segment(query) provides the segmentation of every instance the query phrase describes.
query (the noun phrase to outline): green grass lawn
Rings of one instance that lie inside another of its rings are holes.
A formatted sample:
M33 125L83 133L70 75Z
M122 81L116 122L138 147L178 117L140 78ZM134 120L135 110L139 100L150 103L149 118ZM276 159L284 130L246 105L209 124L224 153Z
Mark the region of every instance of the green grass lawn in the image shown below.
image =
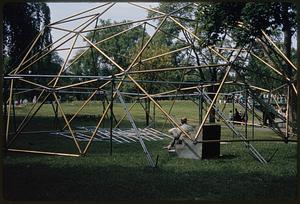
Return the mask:
M109 155L110 146L108 142L93 142L90 150L86 156L75 158L71 157L38 155L14 153L7 153L4 158L4 197L9 200L116 200L139 199L186 200L277 200L296 200L297 174L297 146L294 142L286 144L282 142L269 143L265 142L257 143L252 143L261 154L268 160L277 149L276 154L268 164L262 165L250 155L248 149L241 143L234 142L221 145L221 155L219 159L201 160L182 159L168 153L162 147L169 143L169 139L145 143L154 160L159 155L158 167L154 169L149 167L140 143L120 144L113 143L113 154ZM68 152L73 153L77 151L73 142L68 139L42 133L40 134L23 134L14 142L14 147L49 151ZM91 102L71 125L75 127L82 125L95 125L102 112L102 105L98 102ZM191 102L179 101L175 103L174 110L171 114L179 120L183 116L187 117L192 125L198 126L198 107ZM53 128L53 112L50 105L45 105L25 130L44 130ZM133 109L132 113L139 127L145 126L144 115L141 106L137 104ZM255 129L255 138L278 138L272 131L265 129ZM164 122L163 117L156 108L156 128L165 131L171 126L168 122L163 130ZM75 102L71 103L64 103L63 107L66 114L72 114L82 102ZM17 107L17 120L19 123L30 107ZM121 104L115 104L115 114L118 120L123 114ZM222 139L232 138L232 132L226 128L222 128ZM166 108L171 106L171 102L161 101L161 105ZM124 121L120 127L128 127L128 121ZM244 131L244 126L238 126L239 130ZM229 111L230 107L226 107L225 112ZM86 142L80 143L83 147ZM107 120L105 126L109 125ZM63 123L62 118L59 123Z

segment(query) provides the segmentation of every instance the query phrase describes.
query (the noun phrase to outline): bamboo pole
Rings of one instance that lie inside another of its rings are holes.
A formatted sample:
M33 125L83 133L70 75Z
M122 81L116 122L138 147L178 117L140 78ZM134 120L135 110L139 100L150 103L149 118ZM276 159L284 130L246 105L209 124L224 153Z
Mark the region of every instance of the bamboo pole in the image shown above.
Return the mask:
M195 141L199 136L201 131L208 116L215 102L216 101L220 91L223 86L224 83L231 69L231 67L230 65L227 69L227 70L223 78L213 99L205 115L197 132L195 136Z
M295 85L294 86L293 82L291 82L291 79L287 77L287 76L280 72L269 64L253 53L249 53L258 59L274 71L281 76L286 79L286 80L292 84L292 87L296 94L297 96L297 91Z
M12 99L13 85L14 81L12 78L10 86L10 92L9 101L7 114L6 127L6 143L7 143L9 138L8 137L9 133L10 121L11 107ZM7 106L6 104L5 102L5 106Z
M178 91L190 90L195 89L198 87L196 86L191 86L193 87L189 87L183 88L175 89L168 91L163 92L155 94L148 94L152 97L161 96L171 93L176 93ZM143 99L148 96L145 96L140 99Z
M72 38L76 36L76 34L75 34L66 40L62 42L54 48L51 49L44 54L38 58L36 59L28 65L19 71L19 73L23 71L30 66L48 54L52 52L57 48L64 44L68 41L72 39ZM72 33L70 33L70 32L66 34L57 40L53 43L49 45L45 48L42 51L50 47L67 36ZM94 20L93 19L92 17L91 19L89 19L85 22L81 24L72 30L74 31L90 21ZM40 52L38 53L30 58L30 59L27 60L26 63L32 59L40 53Z
M91 22L86 25L78 31L65 29L64 28L50 27L52 28L64 31L71 33L72 33L72 32L77 34L85 31L82 31L89 26L95 19L97 19L106 12L117 3L111 3L111 5L109 6L100 13L99 13L93 17Z
M177 93L175 92L179 89L175 89L173 90L167 91L155 94L148 94L152 97L154 97L163 95L171 93ZM145 97L141 97L141 99L147 98L149 96L143 96Z
M186 40L185 42L182 38L181 40L180 38L165 31L161 29L160 30L160 31L167 35L168 35L184 43L186 43ZM157 26L155 26L152 24L148 22L145 22L145 24L146 24L156 29L157 29Z
M77 34L79 32L77 31L64 28L61 28L52 26L49 28L54 29L61 31L65 31L64 32Z
M42 88L46 90L50 90L50 88L36 83L23 79L20 79L20 81L22 81L36 86Z
M297 68L286 56L271 39L263 30L262 32L265 37L276 49L283 58L297 71Z
M99 52L113 63L113 65L114 65L118 68L123 72L124 72L124 69L108 56L99 48L96 46L88 39L80 33L78 34L85 40Z
M128 74L135 74L148 73L157 72L170 71L181 70L190 69L207 68L216 68L222 66L228 66L228 64L209 64L211 65L194 66L179 67L163 68L158 69L144 70L133 71L129 71Z
M190 31L184 26L181 24L175 19L171 16L171 14L179 11L188 6L192 5L192 3L182 7L172 12L167 14L163 12L156 10L152 8L147 8L145 7L131 2L130 4L147 10L150 11L158 13L158 14L167 15L168 17L169 18L182 28L189 33L195 38L200 41L201 41L201 39L195 35L195 34ZM224 60L224 57L218 53L216 54L220 55ZM227 61L226 57L225 60L226 61ZM209 47L210 49L210 46Z
M52 52L57 48L71 39L76 36L77 39L78 35L78 31L74 31L76 30L83 26L84 26L81 30L85 29L88 26L97 18L102 15L114 5L116 3L114 3L106 9L101 13L98 14L92 18L89 19L78 26L74 29L71 31L73 32L69 32L61 38L59 39L62 39L71 33L74 32L75 34L68 39L46 53L38 58L39 59L33 60L35 61L31 63L21 70L23 71L30 66L40 59L42 58L51 52ZM55 41L58 42L58 41L59 40ZM54 44L53 42L52 45ZM88 25L85 25L86 24Z
M119 23L111 25L99 27L95 29L91 29L80 32L82 33L90 32L92 31L96 31L104 29L116 27L126 25L142 22L148 21L151 20L159 19L165 17L165 15L162 15L160 16L149 18L133 21L123 23Z
M142 61L142 63L148 61L161 57L167 55L171 54L187 49L191 47L191 45L190 45L188 46L187 46L171 51L161 54L151 57L145 59L140 61L140 62L134 64L132 67L134 67L141 63Z
M197 36L184 26L175 19L171 17L168 17L172 20L179 26L184 30L187 32L199 41L201 41L201 39ZM228 63L229 61L222 55L214 49L213 48L212 46L206 46L215 53L222 59L226 62Z
M224 83L230 71L234 61L236 60L239 55L241 51L241 48L240 50L233 61L230 64L222 80L214 97L207 111L195 136L195 141L199 136L201 131L208 116L215 102L216 101L220 91L223 86ZM226 58L221 55L220 55L222 59L224 59L228 64L229 62ZM215 53L219 53L213 49L211 50L215 52Z
M39 33L29 49L23 58L19 65L14 72L14 74L16 74L27 57L33 48L36 44L39 38L40 38L44 31L44 27L40 33L39 31Z
M19 73L23 71L27 68L29 67L50 53L56 50L56 48L57 48L64 44L76 36L76 34L74 34L74 35L65 40L55 47L49 50L45 53L38 57L39 58L32 60L34 61L24 67L19 71ZM28 62L43 51L50 47L67 36L71 33L67 33L55 42L49 45L41 51L34 55L25 62L26 63ZM80 27L79 25L78 27L74 29L74 30ZM91 20L90 18L89 20Z
M166 20L167 18L167 16L165 16L155 31L152 35L144 45L143 47L134 59L126 70L125 70L126 72L130 70L135 63L139 58L144 51L155 36L159 30Z
M75 87L85 84L87 84L98 81L98 79L94 79L90 80L82 82L77 83L64 86L56 88L54 89L57 91L73 87Z
M256 58L264 64L268 66L267 67L271 68L271 69L277 73L279 75L283 77L287 80L290 81L290 78L286 77L283 73L279 71L268 63L253 53L251 51L250 54Z
M268 93L271 91L257 86L251 85L248 86L251 87L251 88L259 90L264 92L268 92ZM237 82L235 83L243 85L246 83L242 82Z
M254 89L260 90L265 92L269 92L271 91L257 86L251 85L248 86Z
M72 129L66 117L64 112L58 99L54 91L53 94L53 95L58 105L59 111L60 109L61 114L63 117L65 121L65 123L66 123L71 134L75 144L80 154L82 153L82 151L79 145Z
M94 45L98 45L111 39L120 35L136 28L144 24L142 23L137 25L122 31L108 37L95 43L94 44ZM87 49L81 53L72 61L70 65L67 66L67 68L73 64L75 62L90 49ZM90 48L93 46L90 46L92 45L88 46Z
M28 46L29 48L35 40L37 36L35 36L26 47L25 49L24 47L24 49L19 56L19 59L21 57L23 53L27 50ZM12 69L8 74L8 75L14 73L16 70L18 66L18 65L14 68L12 68ZM23 63L23 65L28 62L30 58L31 59L33 57L29 57L29 59L25 60ZM12 64L12 67L14 67L15 64Z
M177 128L179 128L182 133L187 137L192 140L192 139L186 131L180 127L180 125L165 111L151 96L136 82L134 78L132 78L129 74L128 77L144 94L148 96L148 97L160 110Z
M17 149L10 148L6 150L12 152L28 153L39 154L50 155L63 156L78 157L81 155L74 154L62 153L58 152L54 152L40 151L33 150Z
M103 113L91 136L90 139L87 144L85 148L84 149L83 154L87 154L86 153L88 150L98 130L101 124L109 109L111 105L111 103L109 103ZM125 76L123 76L122 80L118 84L116 89L118 90L121 86L123 82L123 81L125 78ZM114 98L117 94L118 93L114 92L113 97Z
M87 104L94 96L98 91L99 90L95 90L91 95L82 105L75 113L70 119L69 122L70 124L71 122L79 113ZM98 89L102 89L102 88L110 83L110 81L109 81L105 83L99 87L98 88ZM62 129L64 130L66 128L66 124Z
M95 43L94 44L94 45L98 45L106 41L122 34L129 31L142 25L144 23L140 23L142 24L139 24L135 26L122 31L115 34L99 41ZM81 53L73 60L72 61L70 65L68 65L66 69L76 62L79 58L80 60L80 57L84 55L89 49L87 49ZM90 48L93 46L89 45L91 46L84 46Z
M148 8L137 4L136 3L128 2L128 4L130 4L134 6L139 7L148 11L150 11L160 14L171 16L171 14L173 14L181 10L186 7L190 6L194 3L190 3L176 10L169 13L168 14L157 10L152 8Z
M175 89L168 91L163 92L154 94L150 94L151 97L161 96L167 94L176 92L177 90L180 91L186 91L199 88L199 87L202 88L211 86L220 85L220 83L211 83L213 84L203 85L199 85L195 86L187 87L176 89ZM227 84L231 84L234 82L232 81L228 81L223 83ZM141 99L143 99L148 96L143 96L145 97L141 97Z
M286 82L285 84L281 85L278 87L270 91L273 92L274 92L288 85Z
M29 116L32 111L35 107L43 94L45 91L46 90L42 90L42 91L38 97L37 98L36 103L34 103L34 104L31 108L28 113L18 127L16 133L18 131L21 126L22 126L25 121Z
M24 134L33 134L48 133L53 133L53 130L48 130L40 131L36 131L32 130L34 131L25 131L21 133ZM10 133L10 135L13 135L15 133Z
M114 129L119 126L122 121L123 121L127 114L125 113L118 122L113 129ZM128 109L128 111L132 111L130 110L136 105L137 101L137 99Z
M240 49L236 48L224 47L220 47L216 46L214 47L215 49L224 50L237 51ZM249 52L245 49L242 49L241 52Z
M59 78L59 77L62 73L63 72L66 65L66 63L67 63L71 53L72 53L73 48L77 40L78 36L79 35L76 35L72 44L71 48L70 48L67 56L62 66L61 67L61 68L58 74L55 78L55 79L54 83L53 88L57 85Z
M27 93L32 91L36 91L34 90L39 91L44 90L40 88L25 89L23 89L19 88L21 89L17 89L21 91L17 92L15 92L14 95L22 94L23 93ZM18 91L15 89L14 89L14 90ZM7 101L8 103L8 100Z
M106 3L102 5L94 7L95 8L88 9L79 13L75 14L72 15L59 20L49 24L47 25L50 26L56 24L58 24L63 23L61 22L69 19L80 15L91 11L94 10L99 9L97 8L103 7L109 4L111 4L111 2L107 2L109 3Z
M35 63L39 60L41 59L50 53L54 51L56 51L54 50L64 44L70 40L74 37L76 36L74 35L64 41L62 42L54 48L51 49L37 58L38 59L35 59L29 64L24 67L20 70L19 71L18 73L21 73L22 72ZM39 54L40 52L36 54L26 61L26 63L30 61L33 58ZM69 33L66 35L65 36L69 35ZM55 43L50 44L52 45Z
M297 90L294 84L295 83L292 83L292 87L296 95L297 95Z
M10 146L17 137L21 132L28 124L34 116L39 110L42 106L43 104L47 99L50 94L49 92L48 95L44 98L42 102L39 106L34 112L28 120L23 123L23 126L21 123L17 129L16 133L12 139L9 140L11 141L8 141L7 146L7 147Z
M61 24L74 21L83 19L95 16L98 14L96 13L92 14L91 14L84 16L75 18L68 20L64 20L59 23L60 24ZM46 26L50 28L53 27L51 26L55 24L52 23L50 24L49 24Z
M129 75L128 74L128 78L146 95L147 95L152 102L168 117L170 121L172 121L186 136L191 139L191 138L179 125L174 119L165 112L162 108L140 85ZM97 47L84 36L82 34L78 34L80 35L90 44L103 55L112 63L118 68L122 71L124 72L124 69L113 60L109 57L101 50ZM90 145L90 142L89 142L87 146ZM93 139L93 135L92 138L90 139ZM119 88L120 87L116 88L119 89ZM96 129L98 129L97 127Z
M189 135L180 127L174 119L167 114L153 98L138 84L130 75L128 75L129 79L131 79L136 86L149 97L158 108L168 117L170 121L174 123L185 135L191 139ZM122 71L124 72L124 69L118 65L115 61L110 58L102 51L94 45L86 38L80 34L87 42L93 46L103 55L108 59L116 66ZM226 58L225 60L227 61Z

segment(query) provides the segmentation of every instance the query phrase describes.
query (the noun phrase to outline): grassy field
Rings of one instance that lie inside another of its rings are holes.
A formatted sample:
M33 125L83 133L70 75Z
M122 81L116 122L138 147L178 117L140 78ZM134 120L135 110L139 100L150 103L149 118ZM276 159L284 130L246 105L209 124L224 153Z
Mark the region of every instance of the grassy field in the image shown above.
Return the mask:
M154 169L149 167L140 143L120 144L113 143L113 154L109 155L109 142L94 142L86 156L76 158L57 156L50 156L13 153L7 153L4 158L4 198L10 200L121 200L136 199L149 200L153 199L160 200L287 200L296 200L297 174L297 146L294 142L286 144L282 142L269 143L265 142L259 143L252 143L261 154L268 160L276 150L275 155L267 165L262 165L251 156L248 150L243 144L234 142L221 145L221 155L219 159L203 160L180 159L161 148L169 143L169 139L153 142L144 142L154 159L158 156L158 167ZM22 134L14 144L14 147L53 151L76 152L75 145L68 139L42 133L33 135L29 134ZM93 101L83 110L78 119L72 122L72 126L95 125L102 111L102 104ZM53 128L53 113L51 105L45 105L25 130L45 130ZM198 107L191 102L179 101L175 103L174 110L171 114L179 120L183 116L187 116L191 124L197 127L198 123ZM141 106L137 105L133 108L132 113L139 127L145 126L144 115ZM254 138L278 138L271 130L256 128ZM168 123L164 125L163 116L156 110L155 124L157 129L165 131L172 126ZM68 115L72 114L82 102L63 103L64 112ZM18 123L22 119L30 107L30 105L16 108ZM118 119L122 117L123 113L121 105L115 103L115 114ZM226 128L222 128L222 139L232 138L232 132ZM172 106L170 102L162 101L161 105L165 108ZM128 121L124 121L120 127L128 127ZM244 131L245 126L238 126L239 130ZM230 107L226 107L225 111L227 115ZM253 134L249 130L249 136ZM83 141L82 146L87 145ZM59 123L63 123L61 118Z

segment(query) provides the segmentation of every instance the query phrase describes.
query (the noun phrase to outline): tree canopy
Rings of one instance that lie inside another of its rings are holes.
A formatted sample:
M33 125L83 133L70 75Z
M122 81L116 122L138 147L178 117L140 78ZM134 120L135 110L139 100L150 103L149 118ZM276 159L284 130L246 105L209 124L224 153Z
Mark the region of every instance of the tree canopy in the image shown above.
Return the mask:
M3 8L3 44L4 66L4 73L7 74L18 66L35 39L42 30L44 34L40 36L28 56L28 58L39 52L52 43L51 29L46 26L50 23L50 10L46 3L27 2L25 3L15 2L17 3L6 3ZM55 52L51 52L51 53L40 59L27 70L26 73L35 74L41 74L45 73L50 74L54 74L58 72L62 61L59 55ZM36 78L34 82L43 82L44 79ZM50 50L52 46L50 46L43 52ZM33 62L34 58L27 63Z
M20 61L35 38L44 26L50 23L50 10L46 3L33 3L9 3L5 4L3 10L4 23L3 30L4 36L3 38L4 54L9 57L10 66L17 66ZM39 50L45 46L52 43L52 39L50 29L46 28L43 35L39 40L34 48L33 52Z

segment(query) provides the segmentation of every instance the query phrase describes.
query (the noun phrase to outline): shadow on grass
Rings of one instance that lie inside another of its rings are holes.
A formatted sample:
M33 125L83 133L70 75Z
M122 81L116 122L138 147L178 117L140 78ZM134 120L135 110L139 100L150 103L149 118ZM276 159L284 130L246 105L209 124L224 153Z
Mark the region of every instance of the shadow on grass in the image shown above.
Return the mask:
M216 159L225 160L229 160L234 159L238 157L237 155L230 154L227 154L223 155L219 155L221 156Z
M168 167L167 163L155 169L144 166L127 166L117 163L105 165L90 157L65 160L58 165L53 163L55 159L45 157L45 161L41 162L40 158L32 159L28 162L24 156L24 163L7 164L4 168L4 198L8 200L43 200L48 201L59 200L121 200L142 199L193 200L223 200L240 199L244 200L253 199L281 199L286 200L294 199L296 195L296 182L294 176L277 176L256 172L251 174L228 168L205 169L179 170L176 168ZM280 191L274 191L274 189L285 189ZM106 159L102 157L98 159Z
M170 156L161 148L169 143L169 139L155 142L145 142L154 159L159 154L159 167L155 169L147 168L147 160L139 143L121 144L113 144L113 155L109 157L109 142L93 142L89 154L85 157L73 158L32 155L8 154L4 159L4 198L10 200L43 200L47 201L62 200L147 200L151 199L176 200L234 200L263 199L288 200L295 199L297 183L296 178L296 147L289 145L281 145L271 164L263 166L251 157L245 146L238 144L229 144L220 146L222 155L219 159L207 160L188 160ZM41 134L37 135L21 135L15 146L38 148L51 151L59 150L70 151L76 150L71 140L54 136ZM257 147L265 156L274 151L274 146L262 143Z

